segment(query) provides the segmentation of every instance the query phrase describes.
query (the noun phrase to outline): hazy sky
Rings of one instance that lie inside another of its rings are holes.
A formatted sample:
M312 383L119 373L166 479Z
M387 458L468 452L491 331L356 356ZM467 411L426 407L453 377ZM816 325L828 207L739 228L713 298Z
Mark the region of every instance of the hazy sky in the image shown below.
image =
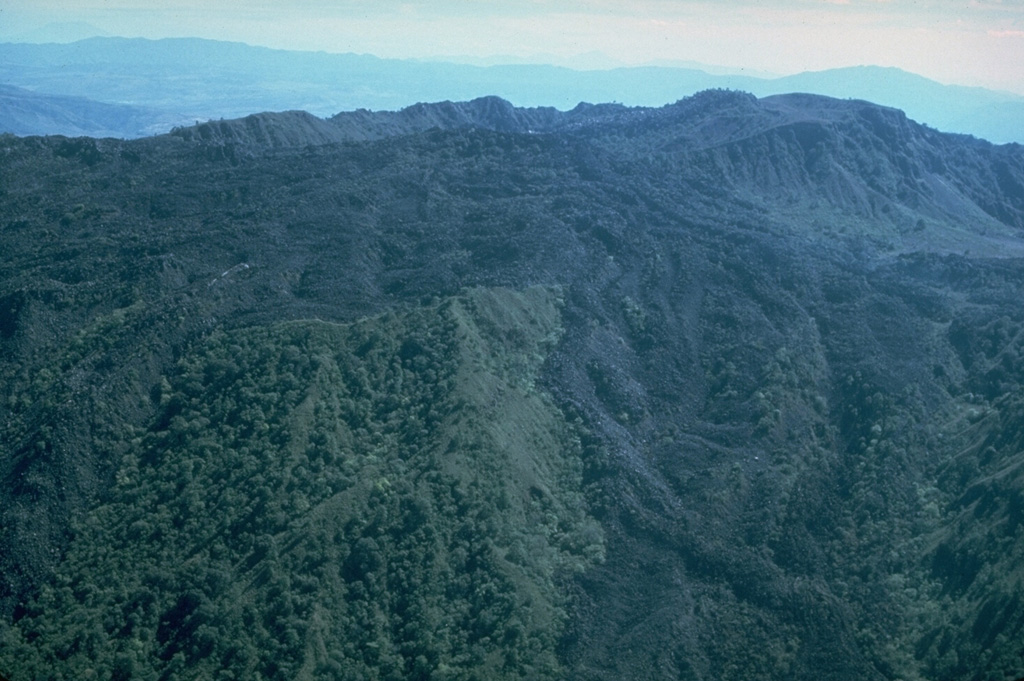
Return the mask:
M291 49L368 53L386 57L413 57L510 55L566 63L578 55L591 55L572 64L595 64L594 52L626 65L683 59L781 74L865 64L899 67L944 82L1000 88L1024 94L1024 0L717 0L429 0L279 0L107 0L0 0L0 39L13 39L53 22L85 21L108 34L145 37L195 36Z

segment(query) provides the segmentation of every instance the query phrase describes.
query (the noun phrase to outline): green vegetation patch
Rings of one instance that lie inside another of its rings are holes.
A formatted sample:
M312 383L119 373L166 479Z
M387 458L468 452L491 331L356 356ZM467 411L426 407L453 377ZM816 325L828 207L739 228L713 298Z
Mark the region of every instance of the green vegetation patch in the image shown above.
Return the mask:
M13 678L188 679L474 679L555 678L560 674L555 652L565 619L565 601L557 580L602 558L604 544L598 524L586 514L581 488L580 440L533 378L561 333L557 292L538 288L523 291L477 290L427 306L342 325L307 320L213 333L184 356L157 389L161 415L125 454L110 495L76 524L73 542L56 575L10 631L3 655L3 671Z

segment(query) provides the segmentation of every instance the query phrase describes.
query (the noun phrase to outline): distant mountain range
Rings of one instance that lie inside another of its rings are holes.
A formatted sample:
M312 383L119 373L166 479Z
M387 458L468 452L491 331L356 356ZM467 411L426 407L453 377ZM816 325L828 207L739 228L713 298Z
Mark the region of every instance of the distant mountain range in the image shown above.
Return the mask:
M188 121L235 118L262 111L304 110L321 117L358 109L397 110L418 102L459 101L494 95L524 107L553 107L567 111L580 102L618 102L630 106L660 106L705 89L720 88L747 91L759 97L796 91L869 101L905 111L909 117L942 131L974 135L996 143L1024 142L1024 97L985 89L945 85L893 68L857 67L805 73L779 78L764 78L689 68L650 66L587 71L541 65L478 66L443 62L384 59L366 55L287 51L193 38L153 40L101 37L64 44L0 43L0 83L7 85L0 110L0 130L22 134L49 134L139 137ZM63 98L49 101L39 97L44 94ZM109 105L103 108L82 98ZM21 94L11 86L30 91Z

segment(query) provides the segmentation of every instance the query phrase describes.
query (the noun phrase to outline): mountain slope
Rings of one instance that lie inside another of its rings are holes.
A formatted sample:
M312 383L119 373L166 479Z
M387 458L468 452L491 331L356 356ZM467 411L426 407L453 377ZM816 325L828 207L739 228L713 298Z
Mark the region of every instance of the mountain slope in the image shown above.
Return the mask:
M239 676L426 678L887 679L1016 677L1021 675L1019 439L1023 365L1024 156L1019 148L938 133L889 108L804 95L763 98L709 91L659 109L519 110L493 99L326 120L272 113L137 141L1 137L0 338L3 606L0 671L9 677L59 678L94 671L116 678L188 678L220 668Z
M759 96L797 92L805 92L834 97L860 99L903 110L913 119L942 131L966 133L997 143L1024 142L1018 122L1024 114L1024 98L1011 93L992 91L983 88L945 85L895 68L861 66L803 73L759 82L750 87L750 91Z
M22 135L59 134L68 136L121 137L135 138L163 133L174 126L192 122L184 117L147 108L103 103L84 98L39 94L20 88L0 85L0 132Z
M493 96L460 103L419 104L396 112L350 112L323 121L305 113L264 114L175 130L171 136L198 143L216 154L264 154L271 150L364 141L436 130L452 131L477 129L520 134L561 133L597 136L596 147L613 154L620 151L611 135L627 136L631 155L644 151L675 163L674 155L699 160L692 172L694 179L755 193L763 199L788 194L793 202L824 199L847 212L881 220L888 227L884 239L913 242L912 248L955 249L953 224L971 233L967 247L991 249L1014 248L1024 194L1020 179L1019 154L981 142L949 138L910 121L902 112L870 104L795 94L756 99L747 94L710 91L659 109L630 108L619 105L580 105L566 113L550 108L522 109ZM917 235L931 218L947 223L942 235ZM947 166L953 147L966 159ZM860 146L847 143L851 137L863 142Z
M558 571L583 568L601 553L600 529L581 512L579 444L551 402L531 389L532 373L559 331L555 296L535 289L524 292L476 291L433 307L342 326L318 322L296 322L211 336L187 359L161 391L159 425L120 463L111 495L86 518L58 573L58 588L46 588L18 625L22 638L9 642L5 658L18 677L43 678L87 675L136 677L160 660L164 675L217 675L226 659L237 673L290 677L411 678L473 660L489 678L548 678L559 670L550 643L564 617L564 604L552 581ZM497 657L489 640L504 641L508 652ZM294 388L279 398L277 391L285 380ZM106 612L125 613L111 623Z

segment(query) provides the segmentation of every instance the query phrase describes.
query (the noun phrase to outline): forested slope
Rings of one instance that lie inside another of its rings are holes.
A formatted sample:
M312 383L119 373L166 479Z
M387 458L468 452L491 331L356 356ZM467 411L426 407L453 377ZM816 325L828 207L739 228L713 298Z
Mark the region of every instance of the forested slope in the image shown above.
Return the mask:
M518 110L492 98L378 116L364 111L326 121L293 113L217 123L135 141L0 137L0 327L3 625L0 671L11 678L446 678L907 678L1015 678L1023 675L1021 418L1024 401L1024 150L936 132L873 104L795 95L758 99L738 93L708 92L660 109Z

